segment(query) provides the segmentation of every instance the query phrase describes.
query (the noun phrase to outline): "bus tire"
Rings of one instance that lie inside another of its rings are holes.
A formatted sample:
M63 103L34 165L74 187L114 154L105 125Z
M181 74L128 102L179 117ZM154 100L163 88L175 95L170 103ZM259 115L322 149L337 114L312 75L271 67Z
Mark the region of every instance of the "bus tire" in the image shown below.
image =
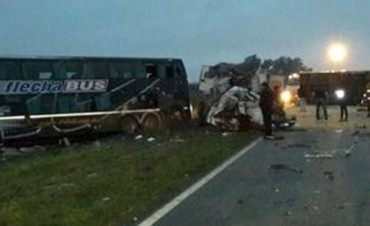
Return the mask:
M120 123L121 132L125 133L126 134L133 134L139 130L139 124L137 120L134 116L125 116L121 118Z
M150 130L156 128L158 128L161 124L161 120L162 122L160 115L151 113L150 113L146 115L145 116L143 120L142 125L143 130Z

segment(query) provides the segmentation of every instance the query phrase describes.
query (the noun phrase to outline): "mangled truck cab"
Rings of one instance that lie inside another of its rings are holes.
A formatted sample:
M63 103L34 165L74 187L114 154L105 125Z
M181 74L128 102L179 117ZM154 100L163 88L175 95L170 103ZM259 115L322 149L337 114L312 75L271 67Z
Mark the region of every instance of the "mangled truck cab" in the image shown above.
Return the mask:
M240 70L236 71L234 66L232 69L229 64L222 63L215 66L203 66L200 75L199 90L202 94L202 99L198 108L201 124L206 124L215 126L223 130L236 131L254 129L262 129L263 123L263 118L261 110L259 106L259 92L261 83L268 80L268 75L258 68L254 68L254 70ZM295 121L291 119L286 119L285 114L281 115L277 113L273 115L273 123L275 128L285 128L293 126Z

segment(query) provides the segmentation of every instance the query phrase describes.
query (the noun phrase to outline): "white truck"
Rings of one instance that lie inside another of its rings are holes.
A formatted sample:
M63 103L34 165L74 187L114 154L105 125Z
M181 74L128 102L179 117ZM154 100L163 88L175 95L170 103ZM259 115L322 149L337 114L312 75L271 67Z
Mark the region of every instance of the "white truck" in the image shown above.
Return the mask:
M267 76L262 70L258 70L246 80L242 80L231 73L214 75L210 73L210 66L203 66L200 74L199 89L203 96L201 103L200 120L223 129L235 131L253 128L261 128L263 124L263 120L261 111L259 107L259 99L260 83L268 81L271 86L278 85L283 85L284 81L281 76ZM274 114L273 119L273 125L277 128L287 128L293 126L295 122L293 119L287 119L285 115Z

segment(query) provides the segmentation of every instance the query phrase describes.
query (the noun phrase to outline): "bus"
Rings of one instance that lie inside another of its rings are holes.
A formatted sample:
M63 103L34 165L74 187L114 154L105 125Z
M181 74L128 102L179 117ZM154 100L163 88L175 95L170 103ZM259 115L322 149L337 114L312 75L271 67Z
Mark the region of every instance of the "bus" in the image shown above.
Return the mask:
M191 116L186 70L181 59L163 58L131 58L109 57L0 57L0 137L2 144L10 141L54 137L65 137L92 132L100 132L105 133L122 131L128 133L132 133L141 129L149 129L174 120L189 120Z

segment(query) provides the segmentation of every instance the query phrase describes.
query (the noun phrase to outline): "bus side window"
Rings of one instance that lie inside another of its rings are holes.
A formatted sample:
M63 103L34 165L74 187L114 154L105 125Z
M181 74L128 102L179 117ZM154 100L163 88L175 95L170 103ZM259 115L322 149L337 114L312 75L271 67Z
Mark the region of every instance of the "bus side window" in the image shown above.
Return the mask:
M66 74L66 70L65 66L64 61L55 61L53 64L54 74L54 78L59 79L66 79L68 78Z
M83 75L84 78L106 78L109 74L109 68L107 63L103 61L89 61L84 64L84 68Z
M140 63L133 63L132 67L134 68L135 76L137 78L146 78L146 70L144 64Z
M146 78L153 79L159 78L158 77L158 73L156 65L152 64L148 64L144 66L146 67L145 68Z
M182 69L179 65L176 65L175 70L175 77L178 78L183 78L184 77L184 73Z
M174 78L175 76L175 74L174 69L172 65L167 65L166 68L166 78Z
M23 63L22 67L24 74L25 79L33 80L46 79L51 79L51 78L53 74L53 69L51 63L48 61L27 61Z
M114 63L110 64L110 78L117 78L124 79L128 80L134 78L133 68L128 64L122 63Z
M65 70L66 76L64 76L68 79L80 79L82 76L82 63L78 61L70 61L65 63Z
M4 62L0 62L0 79L6 79L6 70L5 63Z
M21 62L19 61L9 61L4 63L5 67L5 70L7 78L10 79L15 80L24 78L23 77L21 67Z

